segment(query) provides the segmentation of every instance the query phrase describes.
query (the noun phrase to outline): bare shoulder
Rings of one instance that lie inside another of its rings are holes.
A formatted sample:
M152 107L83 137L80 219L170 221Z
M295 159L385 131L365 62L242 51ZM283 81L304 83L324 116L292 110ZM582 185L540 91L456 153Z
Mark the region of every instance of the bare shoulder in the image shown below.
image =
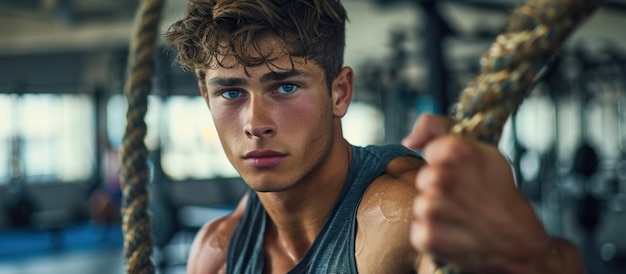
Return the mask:
M417 193L415 185L415 180L418 170L426 163L418 158L406 156L397 158L390 162L382 175L375 179L369 187L362 198L357 218L367 218L365 220L384 225L395 222L404 222L412 218L411 208L413 200Z
M382 224L387 224L390 220L408 218L411 216L411 208L413 200L417 193L415 185L415 180L418 170L424 165L424 161L418 158L412 157L399 157L390 162L382 175L377 178L368 188L363 197L359 208L359 212L363 213L363 217L371 218L372 221L377 220L382 222Z
M419 169L425 164L423 160L413 157L401 157L391 161L383 174L372 183L363 196L357 212L357 235L356 250L357 264L360 272L367 273L375 272L382 273L410 273L416 271L415 267L419 256L409 243L410 223L412 219L412 203L417 194L415 186L415 178ZM375 264L369 264L368 261L379 261Z
M407 156L394 159L388 165L382 175L377 178L370 186L362 198L362 205L366 208L373 206L375 208L381 204L395 208L409 208L409 209L416 194L415 179L418 171L425 163L422 159L414 157ZM383 210L381 213L390 213Z
M393 160L389 163L380 179L395 179L404 180L408 179L413 184L415 173L426 163L423 159L411 156L403 156L405 157L400 157Z
M200 273L226 273L226 257L229 241L245 209L245 205L247 200L247 194L241 200L233 212L223 217L219 218L204 225L198 232L194 238L190 251L187 264L187 273L193 274Z

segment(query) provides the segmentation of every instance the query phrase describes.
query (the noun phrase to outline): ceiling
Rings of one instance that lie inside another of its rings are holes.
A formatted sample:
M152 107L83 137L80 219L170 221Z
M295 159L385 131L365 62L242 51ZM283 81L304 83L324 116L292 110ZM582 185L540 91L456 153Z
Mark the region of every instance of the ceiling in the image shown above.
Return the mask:
M104 49L127 45L131 32L133 19L139 0L0 0L0 55L37 53L63 51ZM422 13L415 1L405 0L343 0L350 18L348 26L346 63L351 64L367 58L378 59L386 58L389 53L390 31L395 30L413 31L417 33L422 24ZM521 4L520 0L449 0L438 2L442 13L451 26L461 34L471 35L480 32L493 33L504 26L509 10L516 5ZM581 41L587 44L600 44L610 42L626 47L626 28L616 26L626 26L626 7L626 0L612 0L614 6L602 8L573 36L572 41ZM187 1L173 0L166 0L161 28L162 33L177 18L183 15ZM474 51L468 42L455 45L453 41L449 46L461 54L465 51Z

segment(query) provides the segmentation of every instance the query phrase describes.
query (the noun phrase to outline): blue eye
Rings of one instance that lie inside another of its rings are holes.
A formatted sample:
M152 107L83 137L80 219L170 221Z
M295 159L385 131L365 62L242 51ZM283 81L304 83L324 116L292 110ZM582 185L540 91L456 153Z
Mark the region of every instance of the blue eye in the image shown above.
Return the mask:
M279 93L283 93L287 94L292 93L298 88L298 86L293 84L283 84L278 87L278 91Z
M242 94L242 92L237 90L226 90L221 93L221 96L227 99L236 99L236 98L241 96Z

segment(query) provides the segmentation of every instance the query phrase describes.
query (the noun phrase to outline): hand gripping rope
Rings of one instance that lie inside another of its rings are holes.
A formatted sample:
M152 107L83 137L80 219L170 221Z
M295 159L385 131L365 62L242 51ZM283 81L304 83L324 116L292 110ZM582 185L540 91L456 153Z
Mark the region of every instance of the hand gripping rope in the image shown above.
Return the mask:
M603 1L599 0L531 0L527 3L515 9L509 19L509 23L505 32L497 37L489 49L480 60L481 72L460 94L459 101L454 111L454 117L457 122L452 129L452 133L479 140L488 144L497 145L507 118L514 112L527 94L538 73L561 47L564 42L577 26L585 20ZM439 263L436 274L453 274L462 272L453 266Z

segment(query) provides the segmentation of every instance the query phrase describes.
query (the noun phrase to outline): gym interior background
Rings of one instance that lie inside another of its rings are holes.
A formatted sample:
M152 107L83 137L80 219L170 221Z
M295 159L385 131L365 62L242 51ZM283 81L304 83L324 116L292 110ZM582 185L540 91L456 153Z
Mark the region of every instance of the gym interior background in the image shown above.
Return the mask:
M129 38L138 0L0 0L0 273L123 273L122 238L118 209L120 199L117 154L124 130L126 103L123 94ZM588 273L626 273L626 138L626 1L610 0L578 30L535 85L531 94L507 123L499 148L512 160L521 190L532 203L550 233L572 239L583 252ZM355 69L357 82L354 103L344 121L348 140L358 145L398 142L407 132L420 113L449 113L464 85L478 73L480 56L506 24L508 13L521 2L516 0L343 0L351 19L348 24L346 63ZM145 140L150 152L153 229L156 247L155 258L159 273L184 273L185 261L193 235L202 224L231 210L245 188L223 154L208 112L198 93L193 76L173 65L173 54L160 50L157 59L157 73L146 119L149 131ZM162 32L185 11L186 2L169 0L165 7Z

